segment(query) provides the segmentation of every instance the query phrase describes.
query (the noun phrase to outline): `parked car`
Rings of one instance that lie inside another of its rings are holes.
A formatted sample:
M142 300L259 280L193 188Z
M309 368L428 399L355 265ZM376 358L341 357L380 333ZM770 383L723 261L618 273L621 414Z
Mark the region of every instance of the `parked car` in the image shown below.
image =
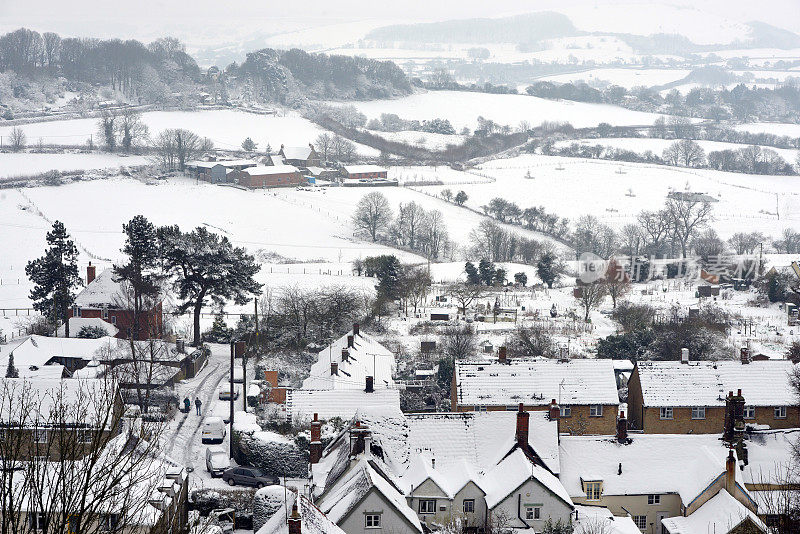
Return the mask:
M222 475L223 480L231 486L240 485L253 486L259 488L271 485L275 485L279 483L278 477L269 474L258 468L242 466L228 469Z
M219 400L228 401L231 399L230 388L230 384L228 383L220 387L218 396ZM240 393L240 389L238 386L234 388L234 392L233 399L236 400L239 398Z
M203 444L212 443L221 443L224 439L226 435L226 428L222 418L218 417L207 417L203 423L201 438Z
M230 461L228 453L220 448L216 448L208 447L206 450L206 466L207 470L211 475L213 477L217 477L222 476L225 471L230 468Z

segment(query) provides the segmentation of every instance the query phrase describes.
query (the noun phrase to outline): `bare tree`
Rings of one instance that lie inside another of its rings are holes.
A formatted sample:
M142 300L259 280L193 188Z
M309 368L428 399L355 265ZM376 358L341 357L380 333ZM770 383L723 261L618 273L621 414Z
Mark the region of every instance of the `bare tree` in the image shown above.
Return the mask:
M475 354L477 349L477 341L475 332L471 325L449 327L444 330L440 340L443 354L448 358L453 360L466 359L472 358Z
M669 215L666 210L656 211L641 211L637 217L637 221L642 233L643 239L642 251L646 254L657 256L663 254L666 248L666 243L670 233L670 220Z
M678 165L688 167L697 167L702 166L705 162L705 152L697 142L687 139L682 139L675 142L665 149L662 156L665 160L673 165Z
M322 161L328 161L331 152L332 138L331 134L325 133L321 133L316 139L314 143L316 151L321 155Z
M17 152L21 150L25 147L26 143L26 135L23 129L17 126L16 126L11 129L9 139L10 145L13 151Z
M580 292L578 298L579 303L584 311L584 320L588 322L589 321L591 310L598 308L608 294L607 284L597 281L595 282L578 286Z
M613 258L609 260L606 267L606 271L602 281L606 286L606 290L612 301L612 306L615 310L618 300L629 292L631 284L630 276L625 270L623 266Z
M510 355L514 357L537 357L542 356L551 357L555 351L555 344L551 335L542 327L538 325L531 325L527 326L519 324L507 341L507 343Z
M459 305L462 314L466 315L466 309L485 295L485 290L483 286L479 285L459 283L455 283L447 286L446 291Z
M668 215L670 223L673 233L681 248L682 256L685 258L687 254L688 245L691 239L696 233L710 222L712 214L712 208L710 203L706 201L669 198L666 203L665 210Z
M404 265L401 270L399 284L401 288L401 293L400 297L401 305L405 313L408 313L408 309L409 305L413 307L414 314L424 302L431 284L431 279L427 269L422 267L416 267L408 265Z
M149 132L148 126L142 120L142 116L141 112L129 108L122 111L117 120L117 126L120 138L120 145L124 151L129 152L133 148L142 143L147 139Z
M102 112L102 114L98 122L98 131L100 136L103 141L106 148L109 152L115 152L117 145L117 120L118 116L116 110L107 110Z
M184 129L168 129L161 132L157 137L154 144L156 162L166 171L184 171L187 162L200 156L213 148L213 143L207 138L201 138L196 134Z
M373 242L377 241L379 234L383 231L387 229L392 218L392 212L388 201L383 193L377 192L372 192L362 197L358 203L352 219L355 226L358 230L365 231L371 238Z

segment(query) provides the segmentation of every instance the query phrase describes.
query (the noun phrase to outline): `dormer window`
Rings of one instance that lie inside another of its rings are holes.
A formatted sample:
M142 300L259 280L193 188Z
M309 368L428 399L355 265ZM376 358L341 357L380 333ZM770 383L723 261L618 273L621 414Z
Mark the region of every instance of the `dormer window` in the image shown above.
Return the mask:
M587 500L592 501L598 501L601 499L602 485L602 481L588 481L584 483L585 492L587 497Z

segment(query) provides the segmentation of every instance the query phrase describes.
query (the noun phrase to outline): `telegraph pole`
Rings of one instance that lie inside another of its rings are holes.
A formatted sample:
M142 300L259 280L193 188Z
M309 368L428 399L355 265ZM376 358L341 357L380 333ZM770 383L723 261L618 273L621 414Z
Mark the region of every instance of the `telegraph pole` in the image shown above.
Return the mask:
M230 425L229 440L230 458L234 458L234 449L232 437L233 437L234 413L234 373L235 341L232 339L230 343L230 414Z

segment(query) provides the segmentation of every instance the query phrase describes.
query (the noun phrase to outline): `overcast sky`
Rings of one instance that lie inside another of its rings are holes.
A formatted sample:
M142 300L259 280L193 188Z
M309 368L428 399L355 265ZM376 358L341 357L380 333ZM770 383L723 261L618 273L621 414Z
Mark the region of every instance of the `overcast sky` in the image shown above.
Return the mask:
M373 19L404 22L476 17L492 17L550 9L573 14L577 11L589 12L608 5L637 4L639 13L647 13L645 7L655 3L688 7L740 22L760 20L800 33L800 0L770 0L759 2L748 0L664 0L658 2L639 0L492 0L336 0L302 0L276 2L249 0L0 0L0 29L5 31L21 26L43 31L51 30L69 35L117 36L149 39L156 35L175 34L184 38L196 27L202 34L212 34L215 27L228 31L241 27L243 34L255 31L270 33L339 22ZM636 33L637 19L631 18L631 33Z

